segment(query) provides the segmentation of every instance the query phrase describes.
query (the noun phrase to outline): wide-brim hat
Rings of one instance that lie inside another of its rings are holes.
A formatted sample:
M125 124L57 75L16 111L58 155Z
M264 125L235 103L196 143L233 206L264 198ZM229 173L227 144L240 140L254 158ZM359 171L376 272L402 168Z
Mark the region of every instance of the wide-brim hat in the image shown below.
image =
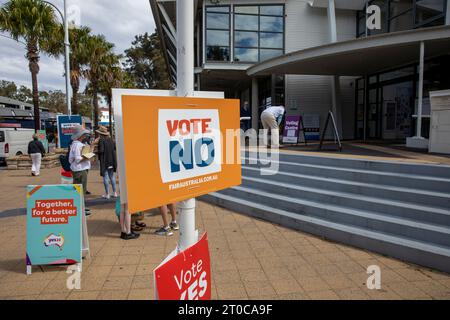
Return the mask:
M90 131L84 128L80 125L78 125L74 127L74 131L71 137L72 140L77 140L82 136L86 134L90 134Z
M97 133L101 135L109 136L109 132L107 128L104 126L100 126L99 129L96 130Z

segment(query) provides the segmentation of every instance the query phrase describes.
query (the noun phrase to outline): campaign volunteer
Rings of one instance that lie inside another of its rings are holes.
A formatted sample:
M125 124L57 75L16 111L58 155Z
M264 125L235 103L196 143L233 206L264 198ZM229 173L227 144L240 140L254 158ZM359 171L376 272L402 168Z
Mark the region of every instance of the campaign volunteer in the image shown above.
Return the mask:
M82 149L87 145L83 143L90 134L90 132L82 127L81 125L77 125L74 129L74 131L71 138L73 142L70 147L69 159L70 167L72 172L74 184L81 184L83 187L83 192L86 193L87 182L88 176L88 171L90 170L91 166L90 160L82 155ZM90 209L85 207L86 215L90 215Z
M261 117L261 121L264 129L271 131L273 146L279 147L279 127L283 118L285 111L284 106L272 106L267 108L262 112ZM264 132L264 142L267 146L267 132Z

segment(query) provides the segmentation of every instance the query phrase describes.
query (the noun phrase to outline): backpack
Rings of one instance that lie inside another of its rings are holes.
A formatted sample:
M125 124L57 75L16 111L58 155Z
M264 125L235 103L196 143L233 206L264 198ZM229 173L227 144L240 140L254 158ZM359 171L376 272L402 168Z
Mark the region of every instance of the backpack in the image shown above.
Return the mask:
M71 168L70 167L71 165L69 161L69 156L72 143L70 143L68 147L68 151L67 151L66 155L60 155L59 158L60 163L63 169L68 172L71 172Z

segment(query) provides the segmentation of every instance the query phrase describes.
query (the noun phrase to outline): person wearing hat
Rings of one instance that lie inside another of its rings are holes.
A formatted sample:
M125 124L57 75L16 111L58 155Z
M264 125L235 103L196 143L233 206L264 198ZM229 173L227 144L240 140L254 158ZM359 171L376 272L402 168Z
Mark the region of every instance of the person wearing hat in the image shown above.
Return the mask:
M41 141L40 142L38 136L35 132L32 137L33 140L29 142L28 147L28 153L30 156L32 161L32 165L31 172L32 176L39 176L40 173L41 161L45 153L45 149Z
M96 132L100 135L97 141L97 150L98 158L100 162L100 174L103 178L103 180L105 191L104 198L108 199L112 196L116 198L117 197L115 172L117 168L116 151L115 143L110 136L107 128L101 125ZM109 184L111 184L112 190L112 194L109 193Z
M81 125L77 125L74 129L74 131L71 138L72 142L70 146L69 159L70 167L72 172L74 184L81 184L83 187L83 192L86 193L87 182L88 176L88 172L91 167L90 159L84 156L83 155L83 148L87 145L83 142L90 136L90 131L85 129ZM90 209L85 207L86 215L90 215Z

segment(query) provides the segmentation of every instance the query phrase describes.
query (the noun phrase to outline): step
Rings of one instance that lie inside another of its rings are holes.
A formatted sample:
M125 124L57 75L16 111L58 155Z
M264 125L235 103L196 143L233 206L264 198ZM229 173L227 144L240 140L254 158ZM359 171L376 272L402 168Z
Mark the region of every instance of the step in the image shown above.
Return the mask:
M441 164L433 164L415 163L400 161L372 160L326 156L322 156L301 154L287 153L280 151L277 156L280 161L309 164L332 166L343 168L347 168L376 171L411 174L450 179L450 166ZM257 158L258 154L257 152L241 152L243 158L247 157Z
M420 185L423 190L437 191L450 190L450 179L424 176L411 174L384 172L337 167L289 162L279 161L271 161L271 167L267 167L256 164L248 164L248 159L243 160L243 165L265 169L266 171L285 172L339 179L361 182L387 185L411 188L415 186ZM249 160L255 160L253 157Z
M342 224L360 227L389 234L401 236L420 241L424 241L444 246L450 247L450 228L446 227L428 224L400 218L387 216L373 211L359 210L343 206L339 206L321 202L310 201L302 199L297 199L256 189L241 187L234 187L221 191L221 193L256 203L268 205L272 205L276 203L279 209L284 210L301 215L310 216Z
M324 186L321 188L306 187L299 185L274 181L267 178L256 178L243 176L241 186L261 190L267 192L273 192L296 199L300 199L349 207L356 209L365 210L369 207L371 211L375 211L390 216L394 216L400 218L404 218L421 222L445 226L450 227L450 210L424 205L367 196L351 193L342 192L330 190Z
M200 199L208 202L217 205L261 219L270 221L284 226L357 247L369 250L396 258L439 270L450 273L450 250L444 247L396 236L388 235L380 232L372 231L359 227L349 226L331 222L313 217L300 215L261 204L254 203L246 200L218 193L213 193L200 197Z
M261 169L254 167L242 166L242 175L248 177L269 179L273 181L298 185L305 187L318 188L357 194L387 199L420 204L434 206L445 209L450 208L450 193L445 193L434 191L428 191L419 189L411 188L398 187L381 184L368 183L338 179L320 177L293 173L280 172L275 175L261 175Z

